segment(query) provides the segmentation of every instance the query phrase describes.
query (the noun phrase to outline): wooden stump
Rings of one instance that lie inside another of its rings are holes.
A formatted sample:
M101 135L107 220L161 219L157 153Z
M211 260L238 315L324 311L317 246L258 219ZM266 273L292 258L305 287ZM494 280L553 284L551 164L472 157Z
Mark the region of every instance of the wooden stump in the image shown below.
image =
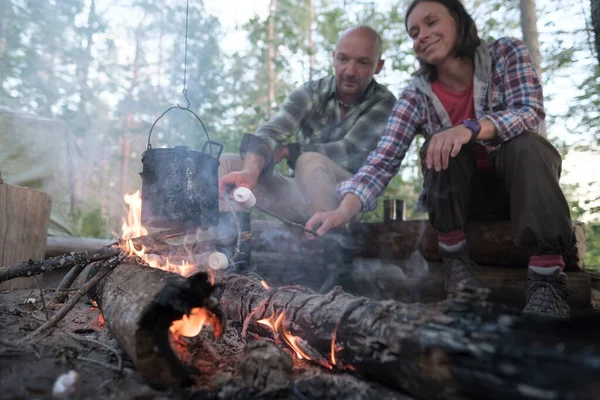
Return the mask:
M32 189L0 183L0 267L7 267L31 259L44 259L47 233L51 208L51 195ZM0 290L28 288L37 286L36 278L19 278L0 284Z

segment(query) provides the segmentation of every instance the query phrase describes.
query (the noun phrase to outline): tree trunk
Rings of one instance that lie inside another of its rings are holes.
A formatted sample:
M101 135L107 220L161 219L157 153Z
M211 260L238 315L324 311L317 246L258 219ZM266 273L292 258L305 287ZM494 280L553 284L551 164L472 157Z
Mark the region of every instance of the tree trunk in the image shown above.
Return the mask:
M267 95L267 111L270 115L275 105L275 70L274 63L276 52L275 27L275 20L277 4L277 0L270 0L269 10L268 33L267 63L268 94Z
M521 17L520 22L522 31L523 39L530 53L532 62L540 78L542 74L541 59L541 55L539 47L539 38L537 26L537 13L535 0L520 0L520 7Z
M591 15L592 25L594 33L594 39L596 54L599 64L600 62L600 0L591 0Z
M430 305L397 303L389 301L380 302L352 296L337 289L323 296L299 287L282 287L268 291L255 279L234 275L225 275L218 286L218 297L224 301L228 320L263 337L271 337L273 331L265 326L265 318L278 327L275 339L284 346L297 345L296 354L328 368L354 371L364 377L404 391L423 399L485 398L492 399L528 399L555 398L591 399L598 397L597 376L600 371L600 357L596 345L600 325L596 314L584 320L568 321L528 320L510 311L496 308L488 303L476 301L471 295L464 294L453 300Z
M520 22L522 31L523 39L529 51L533 65L538 75L541 79L543 71L541 63L542 61L539 45L539 38L537 26L537 13L535 0L520 0L520 7L521 17ZM547 134L545 123L541 123L540 132L545 138Z
M0 267L7 267L31 259L39 259L44 257L47 234L51 209L51 196L45 193L27 188L0 183ZM21 278L0 284L0 290L25 288L37 286L36 278Z
M108 327L119 344L132 360L141 375L152 387L161 388L186 386L193 383L191 367L184 365L173 351L170 343L172 339L169 329L174 321L181 319L183 315L188 315L193 308L200 307L209 311L209 322L216 336L220 337L223 332L225 322L219 306L211 295L214 289L207 274L199 273L187 279L181 276L158 269L125 262L116 268L91 291L90 297L96 300ZM96 271L89 269L87 279L91 279Z
M309 81L313 81L314 67L314 60L315 62L314 52L313 26L315 17L314 12L314 0L308 0L308 28L307 26L308 42L307 48L309 59Z
M148 13L144 14L134 33L135 42L132 78L127 93L127 111L123 123L124 131L121 138L121 151L122 159L120 164L118 194L125 195L129 172L129 163L131 148L131 142L130 135L133 128L133 114L134 92L137 88L139 84L141 63L142 61L142 29Z

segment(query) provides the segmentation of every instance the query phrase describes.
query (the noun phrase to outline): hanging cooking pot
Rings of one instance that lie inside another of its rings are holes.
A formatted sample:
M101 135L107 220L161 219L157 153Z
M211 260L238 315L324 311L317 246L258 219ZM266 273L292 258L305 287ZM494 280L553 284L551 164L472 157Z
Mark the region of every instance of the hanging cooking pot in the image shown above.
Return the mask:
M204 229L218 224L219 218L218 169L220 164L218 160L223 150L223 145L211 140L205 127L198 115L188 108L177 105L168 109L159 116L152 126L149 133L147 149L142 156L143 172L140 174L142 178L142 224L146 226L165 228L171 228L183 226L197 226ZM173 148L152 148L150 141L154 127L163 116L173 109L186 110L193 114L200 123L207 137L201 151L194 151L185 146L177 146ZM213 147L218 148L213 156Z

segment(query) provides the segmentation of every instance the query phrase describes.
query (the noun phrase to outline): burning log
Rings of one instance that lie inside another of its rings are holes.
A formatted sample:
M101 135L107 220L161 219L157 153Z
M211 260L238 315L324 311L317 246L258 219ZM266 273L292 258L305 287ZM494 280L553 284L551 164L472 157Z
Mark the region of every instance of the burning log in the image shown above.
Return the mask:
M188 278L158 269L130 263L123 263L102 280L91 293L91 297L96 301L111 332L119 344L130 357L140 373L151 386L159 388L188 386L194 382L193 377L197 372L179 360L170 344L171 336L196 336L205 324L211 326L216 337L221 337L225 322L218 303L211 295L214 289L207 274L200 272Z
M453 300L433 304L405 304L389 301L375 301L349 295L338 289L322 296L298 287L284 287L268 290L257 280L244 276L224 275L218 297L223 300L229 320L262 336L270 336L275 329L277 341L293 349L298 358L307 358L328 368L352 370L366 377L425 399L479 398L521 398L525 399L556 398L590 399L598 397L597 375L600 371L600 354L596 347L600 319L596 315L580 320L563 321L527 319L512 311L479 301L465 294Z

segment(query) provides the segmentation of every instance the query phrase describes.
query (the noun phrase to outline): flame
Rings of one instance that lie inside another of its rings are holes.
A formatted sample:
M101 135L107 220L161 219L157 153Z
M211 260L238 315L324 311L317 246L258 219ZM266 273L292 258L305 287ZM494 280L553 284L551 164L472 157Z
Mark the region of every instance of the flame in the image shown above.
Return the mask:
M134 193L124 195L124 201L129 207L127 218L123 220L122 231L123 251L128 253L130 256L134 255L139 257L151 267L168 271L187 277L196 272L194 265L183 261L179 264L171 261L166 257L162 257L152 254L148 254L146 248L142 245L138 249L134 244L132 239L142 236L148 235L147 229L142 226L141 221L142 199L139 190ZM218 322L215 326L215 315L203 307L197 307L192 309L189 315L185 315L179 320L173 321L169 329L171 333L175 336L193 337L198 335L205 324L212 325L216 335L218 328ZM214 276L208 268L211 284L214 285Z
M332 365L336 365L335 350L335 344L337 332L337 328L336 326L336 330L333 332L331 344L331 361Z
M268 290L270 290L270 288L268 284L263 280L261 280L261 283L264 288Z
M195 337L200 333L207 320L210 319L210 314L204 307L197 307L192 309L189 316L183 315L182 319L173 321L169 331L176 336Z
M268 327L281 337L286 344L294 350L298 359L302 359L311 360L311 357L302 350L298 344L299 337L293 335L288 332L282 324L283 320L285 316L285 312L283 312L278 316L274 313L271 317L264 319L258 320L257 323L261 324Z
M195 267L191 264L183 261L179 264L173 263L168 259L147 253L145 246L141 245L139 249L134 245L132 239L149 234L147 229L142 226L141 221L142 200L139 189L134 194L124 194L124 201L129 207L127 218L123 220L121 239L125 242L124 246L124 250L130 256L136 256L140 258L150 266L154 268L161 269L184 276L189 276L195 272Z

